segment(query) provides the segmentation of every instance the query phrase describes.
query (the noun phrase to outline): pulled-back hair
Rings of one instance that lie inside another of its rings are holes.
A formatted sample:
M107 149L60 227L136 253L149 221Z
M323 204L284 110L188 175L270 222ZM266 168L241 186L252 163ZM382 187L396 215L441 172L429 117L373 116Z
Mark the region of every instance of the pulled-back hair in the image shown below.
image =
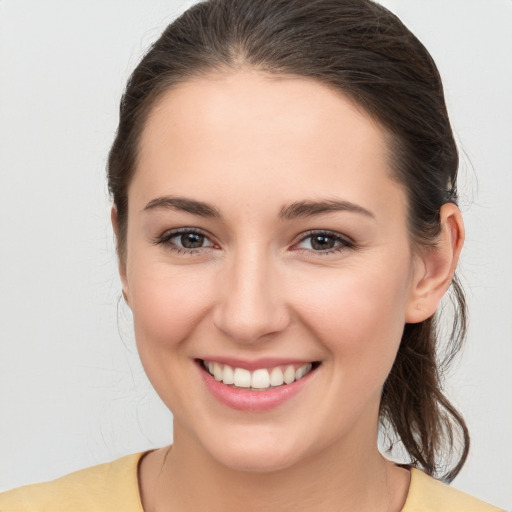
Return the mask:
M256 69L266 73L304 76L331 86L356 103L383 126L387 134L395 179L403 186L408 198L408 227L412 244L417 248L435 245L440 231L440 208L445 202L457 202L458 154L447 113L440 75L428 51L397 17L381 6L368 0L211 0L196 4L166 28L161 37L153 44L131 76L121 101L119 128L108 159L108 184L118 216L118 250L121 261L125 256L129 185L136 170L140 136L151 108L161 96L176 85L214 71L232 72L244 68ZM419 467L429 474L451 481L462 468L468 453L469 435L463 419L442 392L442 371L461 347L466 327L466 307L461 287L455 277L451 289L454 306L453 328L443 343L446 349L444 361L439 358L439 337L435 316L419 323L405 325L397 357L383 388L380 410L380 420L391 441L400 441L410 457L407 463Z

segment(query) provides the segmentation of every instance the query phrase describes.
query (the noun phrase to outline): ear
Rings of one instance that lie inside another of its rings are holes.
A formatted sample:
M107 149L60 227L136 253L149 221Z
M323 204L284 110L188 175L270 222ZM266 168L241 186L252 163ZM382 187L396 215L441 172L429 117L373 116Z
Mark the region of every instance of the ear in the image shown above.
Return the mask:
M127 281L126 264L126 258L121 252L119 246L119 226L117 210L115 206L112 206L111 211L111 221L116 241L116 248L118 259L118 268L120 276L122 283L122 291L125 302L129 305L128 285Z
M428 318L434 314L443 296L451 284L455 271L464 240L464 226L461 213L457 206L452 203L447 203L442 206L440 211L441 231L435 246L422 249L419 255L414 275L409 303L406 312L406 323L418 323Z

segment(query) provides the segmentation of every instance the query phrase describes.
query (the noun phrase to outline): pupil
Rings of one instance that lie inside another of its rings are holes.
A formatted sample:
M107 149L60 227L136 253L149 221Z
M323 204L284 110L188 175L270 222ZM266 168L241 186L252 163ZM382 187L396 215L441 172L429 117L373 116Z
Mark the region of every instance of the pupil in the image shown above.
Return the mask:
M312 242L311 242L313 249L318 250L323 250L330 249L334 247L334 239L331 237L323 235L317 235L312 238Z
M185 248L189 249L198 248L202 246L204 241L204 236L199 234L193 233L189 233L181 235L181 243Z

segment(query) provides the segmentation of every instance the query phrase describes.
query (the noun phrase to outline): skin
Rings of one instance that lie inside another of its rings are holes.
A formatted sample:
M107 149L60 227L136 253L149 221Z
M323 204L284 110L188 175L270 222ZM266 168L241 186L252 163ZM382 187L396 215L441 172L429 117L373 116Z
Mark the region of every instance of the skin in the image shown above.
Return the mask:
M152 111L141 137L138 169L130 186L126 258L119 263L125 297L133 312L137 344L147 376L175 418L173 450L157 450L144 457L140 467L140 489L145 510L307 510L328 511L401 510L407 494L410 473L383 459L376 446L380 392L395 358L405 322L419 322L432 315L452 278L463 239L463 225L458 209L449 203L441 209L442 231L436 248L424 252L412 244L406 227L407 193L392 177L384 129L341 94L315 81L297 77L276 77L245 69L194 79L166 93ZM272 410L254 413L234 410L214 400L198 375L196 358L237 357L251 360L263 357L280 357L322 362L300 393ZM340 210L284 219L280 213L291 203L335 200L349 202L369 212ZM156 199L169 196L204 202L217 210L221 217L209 217L172 208L146 206ZM193 228L206 235L204 245L187 253L179 252L180 235L162 242L162 236L177 228ZM324 230L336 236L331 253L313 248L309 230ZM114 229L118 223L113 209Z

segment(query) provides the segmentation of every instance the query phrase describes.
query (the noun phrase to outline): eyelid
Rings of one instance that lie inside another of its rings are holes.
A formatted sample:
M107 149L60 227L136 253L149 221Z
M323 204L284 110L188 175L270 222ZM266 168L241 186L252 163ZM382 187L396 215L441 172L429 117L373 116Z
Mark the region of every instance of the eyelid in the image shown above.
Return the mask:
M313 229L301 234L298 238L296 242L293 243L294 250L307 252L314 254L322 255L330 254L344 250L357 248L355 241L348 236L335 231L323 229ZM316 251L312 249L299 248L298 245L308 239L316 235L324 235L332 238L337 242L341 242L341 244L330 249Z
M210 250L213 248L219 248L213 236L204 230L196 227L180 227L166 230L151 242L155 245L161 245L176 253L197 254ZM312 229L300 234L293 243L291 247L292 250L317 255L327 255L343 251L357 248L357 244L348 236L335 231L323 229ZM190 248L182 247L171 242L173 238L185 233L191 233L203 236L209 241L210 245L194 248ZM322 235L333 239L339 244L329 249L319 250L298 247L298 245L315 235L318 236Z
M193 227L181 227L166 230L162 234L157 236L152 242L155 245L162 245L172 251L179 253L186 253L190 254L214 248L219 245L215 241L213 236L208 233L205 230ZM172 238L187 233L191 233L203 236L212 244L210 245L191 249L175 245L170 242Z

